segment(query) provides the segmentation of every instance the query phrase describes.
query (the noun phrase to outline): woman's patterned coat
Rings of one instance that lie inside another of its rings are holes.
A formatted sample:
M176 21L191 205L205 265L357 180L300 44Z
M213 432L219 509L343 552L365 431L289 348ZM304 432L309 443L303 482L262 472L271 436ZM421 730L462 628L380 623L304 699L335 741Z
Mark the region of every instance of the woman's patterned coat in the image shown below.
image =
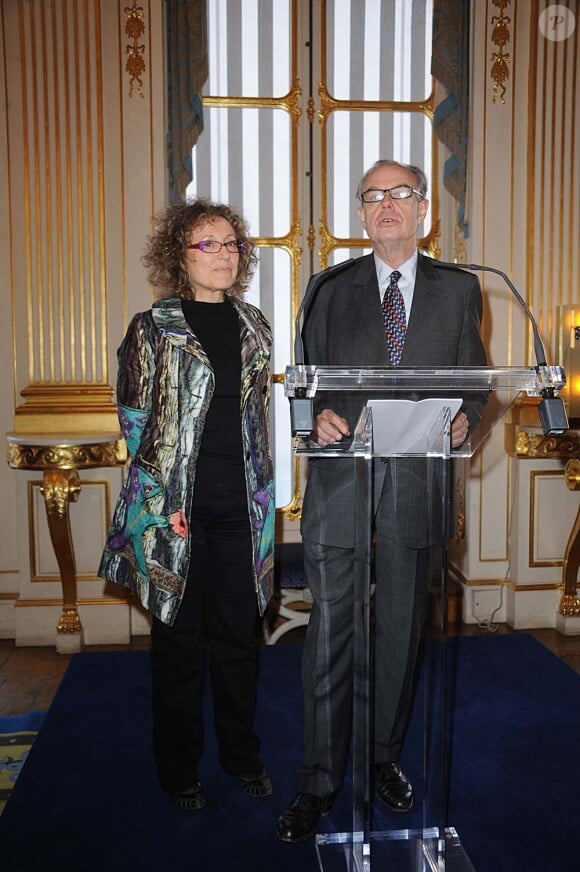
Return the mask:
M206 354L185 319L179 298L173 297L157 301L150 310L135 316L118 351L119 369L117 396L119 420L132 459L116 506L99 569L100 576L129 588L148 611L167 624L173 624L184 592L190 561L190 540L188 528L197 461L205 419L214 392L214 375ZM241 419L249 518L253 543L254 580L260 612L264 612L273 588L274 503L272 465L268 442L269 421L271 329L260 310L236 297L230 299L239 316L241 345Z

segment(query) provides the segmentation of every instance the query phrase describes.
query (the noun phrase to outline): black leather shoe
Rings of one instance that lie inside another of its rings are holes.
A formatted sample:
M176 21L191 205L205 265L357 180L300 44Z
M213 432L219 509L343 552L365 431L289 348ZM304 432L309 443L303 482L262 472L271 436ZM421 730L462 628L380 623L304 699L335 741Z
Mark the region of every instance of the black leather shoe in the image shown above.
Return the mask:
M290 843L299 843L311 838L316 833L318 818L329 813L332 809L334 802L334 796L321 798L312 794L299 792L279 817L277 829L277 835L282 841Z
M407 812L413 805L413 787L397 763L389 762L381 765L378 769L375 782L376 792L380 800L386 804L393 812Z

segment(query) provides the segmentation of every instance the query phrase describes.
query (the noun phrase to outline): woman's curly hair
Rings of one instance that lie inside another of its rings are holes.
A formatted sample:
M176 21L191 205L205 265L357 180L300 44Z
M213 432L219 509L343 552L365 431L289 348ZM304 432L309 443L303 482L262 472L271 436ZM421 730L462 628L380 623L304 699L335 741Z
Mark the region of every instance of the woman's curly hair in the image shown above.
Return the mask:
M146 248L141 261L148 270L148 278L152 285L159 289L161 296L178 296L185 299L194 299L194 294L185 264L185 258L190 232L201 225L222 217L231 224L238 242L244 242L244 250L240 252L238 273L235 282L226 294L230 296L240 295L246 290L257 262L254 242L248 237L249 229L243 217L228 205L213 202L203 197L192 201L178 200L168 205L153 218L154 230L148 238Z

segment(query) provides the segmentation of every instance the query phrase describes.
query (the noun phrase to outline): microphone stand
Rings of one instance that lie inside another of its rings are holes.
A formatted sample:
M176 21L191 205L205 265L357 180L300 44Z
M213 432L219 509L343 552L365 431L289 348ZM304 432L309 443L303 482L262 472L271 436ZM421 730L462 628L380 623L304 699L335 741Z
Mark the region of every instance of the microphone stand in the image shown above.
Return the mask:
M311 304L320 286L331 277L337 275L355 263L355 257L331 266L311 277L309 281L295 320L294 358L296 366L304 366L304 348L302 340L300 324L301 316L305 322ZM313 407L312 397L307 397L307 391L305 386L297 386L294 396L290 398L291 431L294 436L305 437L309 436L313 429L314 424Z
M532 326L534 347L537 369L547 366L545 350L536 321L528 305L509 278L506 273L494 267L471 264L462 264L438 261L433 260L434 264L444 268L465 269L473 271L485 271L497 274L504 280L524 310ZM546 387L541 392L542 399L538 408L541 425L545 436L560 435L569 429L569 425L563 399L555 396L553 387Z

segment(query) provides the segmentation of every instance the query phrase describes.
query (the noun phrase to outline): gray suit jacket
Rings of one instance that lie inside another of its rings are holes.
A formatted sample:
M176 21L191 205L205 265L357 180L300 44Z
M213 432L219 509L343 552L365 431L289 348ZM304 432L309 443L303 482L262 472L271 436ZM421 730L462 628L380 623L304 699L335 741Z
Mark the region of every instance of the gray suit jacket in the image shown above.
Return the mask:
M419 254L416 279L401 367L428 368L451 366L486 366L487 360L480 333L482 298L478 278L464 271L438 268L436 261ZM374 258L372 254L357 260L352 266L323 284L305 315L303 334L306 362L323 366L389 366ZM301 532L304 538L323 544L347 547L354 546L354 489L352 464L344 458L311 458L302 514ZM436 530L441 529L431 507L425 503L427 464L419 459L391 462L394 505L392 535L404 537L410 547L423 547L437 540ZM346 418L353 430L365 399L333 393L316 396L315 411L330 407ZM485 398L469 396L464 399L463 409L468 416L471 430L478 423ZM375 493L380 494L387 464L378 462L375 466Z

